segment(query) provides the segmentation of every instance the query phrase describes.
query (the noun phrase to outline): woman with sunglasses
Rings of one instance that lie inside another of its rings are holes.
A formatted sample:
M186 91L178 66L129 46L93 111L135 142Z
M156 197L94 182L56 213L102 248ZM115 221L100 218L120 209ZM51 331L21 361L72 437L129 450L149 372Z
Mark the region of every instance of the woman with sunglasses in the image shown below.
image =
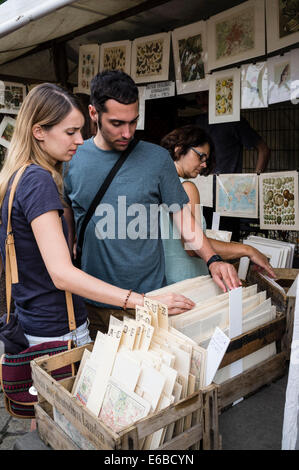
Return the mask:
M189 204L192 214L201 225L204 233L206 229L206 222L201 211L199 190L192 180L200 174L206 176L212 173L215 165L214 145L212 140L204 130L194 125L187 125L171 132L162 139L161 145L169 151L174 163L181 182L189 198ZM161 227L165 257L167 283L171 284L189 278L209 274L208 268L204 260L198 257L194 251L188 250L180 236L168 213L162 209L161 214ZM249 257L251 261L267 272L272 278L276 276L266 257L255 248L239 243L229 243L208 238L210 244L215 252L225 260L236 259L245 256Z

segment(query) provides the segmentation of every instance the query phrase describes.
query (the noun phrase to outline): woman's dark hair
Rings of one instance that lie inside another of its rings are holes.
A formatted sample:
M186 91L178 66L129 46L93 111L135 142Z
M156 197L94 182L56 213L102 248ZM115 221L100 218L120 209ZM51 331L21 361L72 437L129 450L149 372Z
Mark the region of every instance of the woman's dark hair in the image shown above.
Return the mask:
M107 100L112 99L117 101L122 104L131 104L138 101L138 89L135 83L131 77L125 73L121 71L106 70L96 75L91 82L91 103L95 108L99 116L99 127L100 125L100 120L102 113L106 111L105 104Z
M214 144L210 136L201 128L195 125L188 125L178 128L167 134L161 141L161 146L168 150L173 160L177 161L188 152L191 147L200 147L207 143L210 145L210 154L208 159L206 168L204 168L201 174L202 175L206 176L212 173L215 167L215 149Z

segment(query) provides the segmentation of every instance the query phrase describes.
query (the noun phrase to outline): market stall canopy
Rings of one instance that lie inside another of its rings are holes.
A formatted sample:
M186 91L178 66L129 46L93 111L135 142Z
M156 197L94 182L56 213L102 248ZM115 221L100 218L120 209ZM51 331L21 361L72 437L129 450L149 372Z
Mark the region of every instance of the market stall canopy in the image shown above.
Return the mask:
M139 37L164 31L169 31L177 27L200 20L242 3L245 0L189 0L185 2L180 0L31 0L0 0L0 76L33 77L38 80L56 80L53 65L53 48L66 48L66 55L71 77L72 73L71 68L75 69L78 61L78 49L81 44L96 43L102 43L127 39L132 40Z

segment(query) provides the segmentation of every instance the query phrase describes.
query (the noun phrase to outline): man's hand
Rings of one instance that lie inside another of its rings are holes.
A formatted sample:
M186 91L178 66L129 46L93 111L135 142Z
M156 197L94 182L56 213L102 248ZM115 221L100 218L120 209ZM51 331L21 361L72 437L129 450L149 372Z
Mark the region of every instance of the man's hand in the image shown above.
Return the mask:
M271 277L275 279L276 277L275 273L266 256L254 247L250 247L249 256L250 260L255 264L257 265L256 270L261 271L265 270L267 274Z
M212 277L215 283L225 292L227 291L227 287L230 290L241 286L242 284L235 269L233 265L229 263L217 261L210 264L209 269Z
M196 304L190 299L189 299L183 295L174 293L170 292L172 293L167 293L159 295L153 296L148 296L152 299L164 304L168 306L168 315L174 315L182 313L192 309Z

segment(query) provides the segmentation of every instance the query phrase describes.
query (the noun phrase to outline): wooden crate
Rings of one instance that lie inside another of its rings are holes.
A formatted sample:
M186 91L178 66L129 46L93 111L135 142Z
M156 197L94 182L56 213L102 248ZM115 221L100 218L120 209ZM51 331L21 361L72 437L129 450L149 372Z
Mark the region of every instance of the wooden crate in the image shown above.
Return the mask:
M38 431L43 441L54 449L58 450L79 448L55 422L53 418L53 407L64 415L66 419L97 450L139 450L144 439L156 431L182 419L188 419L191 426L175 436L169 441L160 446L158 450L184 450L193 448L202 449L219 449L221 441L218 428L218 415L219 411L217 387L212 385L161 411L153 414L139 421L135 424L119 433L115 433L111 430L76 399L70 393L72 389L75 377L69 378L58 382L50 376L49 372L62 366L80 362L85 348L91 349L93 345L86 345L51 357L44 356L31 362L33 382L38 392L39 403L35 405Z
M223 410L237 400L247 396L255 392L263 386L271 383L281 377L286 373L287 363L287 352L282 349L282 342L285 334L286 326L286 315L279 313L275 319L232 339L223 360L220 365L220 369L248 355L257 351L267 345L276 342L277 353L273 356L218 385L218 398L219 410Z
M286 330L282 342L282 349L286 351L289 359L290 355L293 332L294 316L295 302L296 298L287 295L289 289L299 273L299 269L278 268L274 269L277 278L276 281L283 289L283 291L275 286L266 279L258 272L252 269L250 271L248 276L249 278L250 284L257 284L259 292L265 290L267 293L267 297L271 298L273 304L277 306L278 310L286 315Z

